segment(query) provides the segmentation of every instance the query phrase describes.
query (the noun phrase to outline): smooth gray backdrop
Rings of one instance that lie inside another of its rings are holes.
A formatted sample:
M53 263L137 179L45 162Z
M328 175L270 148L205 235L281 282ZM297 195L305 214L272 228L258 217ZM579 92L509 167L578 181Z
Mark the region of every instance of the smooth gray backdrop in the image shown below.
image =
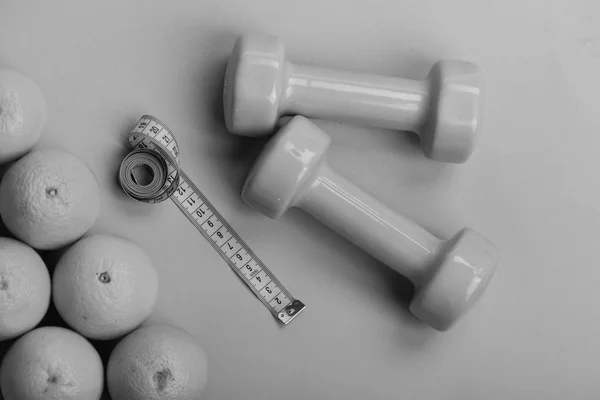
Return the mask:
M60 146L83 158L97 175L102 188L102 212L94 231L118 233L139 242L154 259L161 278L160 298L152 321L168 322L187 329L204 345L211 360L206 400L258 399L459 399L593 399L599 395L600 279L600 190L598 181L600 78L600 6L597 1L519 0L442 0L298 1L274 0L68 1L0 0L0 55L2 62L28 74L43 88L49 107L48 127L40 146ZM470 226L490 238L501 250L501 264L487 293L469 316L448 333L437 333L410 316L405 305L411 286L369 257L298 210L275 222L246 207L239 195L243 180L264 141L234 137L225 131L220 103L225 62L237 34L258 29L283 37L292 61L416 78L423 77L437 58L463 58L479 64L485 73L486 91L484 130L475 155L464 165L446 165L425 159L411 134L322 122L318 123L334 137L330 163L351 179L443 238L465 226ZM127 149L124 135L143 113L155 114L174 130L181 146L183 168L290 290L309 307L288 327L280 327L171 202L147 206L128 199L115 183L118 166Z

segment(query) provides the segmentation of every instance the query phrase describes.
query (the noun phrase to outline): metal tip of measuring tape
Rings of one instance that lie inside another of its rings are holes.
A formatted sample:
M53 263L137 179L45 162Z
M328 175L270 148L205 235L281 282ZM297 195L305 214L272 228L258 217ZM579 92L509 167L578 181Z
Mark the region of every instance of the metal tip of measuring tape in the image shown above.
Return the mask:
M286 325L290 323L294 319L306 308L305 304L299 300L296 299L289 305L282 310L278 315L278 319Z

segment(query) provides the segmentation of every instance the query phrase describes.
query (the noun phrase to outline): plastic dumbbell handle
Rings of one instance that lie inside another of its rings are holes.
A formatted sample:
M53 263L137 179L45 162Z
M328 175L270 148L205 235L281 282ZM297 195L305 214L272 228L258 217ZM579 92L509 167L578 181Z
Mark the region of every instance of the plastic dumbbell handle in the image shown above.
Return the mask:
M286 62L282 98L279 111L281 115L293 115L298 114L314 118L353 122L384 128L419 132L426 118L429 98L429 85L427 80L414 80L301 65Z
M323 162L310 180L310 177L294 201L294 206L299 207L380 261L406 277L416 284L420 283L428 278L428 272L438 256L443 242L414 222L392 210L379 200L336 172Z

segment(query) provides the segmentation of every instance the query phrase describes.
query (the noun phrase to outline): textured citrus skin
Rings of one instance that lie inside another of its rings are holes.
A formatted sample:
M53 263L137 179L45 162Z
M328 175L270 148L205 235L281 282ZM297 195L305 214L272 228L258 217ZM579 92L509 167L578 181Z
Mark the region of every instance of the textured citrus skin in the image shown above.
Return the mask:
M0 214L7 228L18 238L36 249L45 250L56 249L71 243L83 236L95 222L99 214L100 198L98 183L94 175L86 165L75 156L65 151L56 149L42 149L30 153L19 160L8 170L0 184Z
M0 164L19 158L29 151L38 141L45 127L47 116L46 102L38 86L29 78L17 71L11 69L0 67Z
M14 239L0 237L0 341L12 339L34 328L43 318L49 307L51 287L50 278L47 268L40 256L30 247Z
M102 362L97 352L89 342L79 335L67 329L55 327L43 327L30 332L18 340L8 351L0 367L0 389L5 400L99 400L102 394L104 379Z
M120 342L114 350L110 357L107 369L107 384L112 400L199 400L206 384L208 367L206 354L193 337L184 331L174 327L161 325L155 325L142 328L135 331Z
M99 234L83 238L66 251L57 264L53 277L53 297L55 306L62 317L71 327L86 337L101 340L113 339L125 335L143 323L150 315L156 302L158 291L158 277L150 259L136 243L118 236Z

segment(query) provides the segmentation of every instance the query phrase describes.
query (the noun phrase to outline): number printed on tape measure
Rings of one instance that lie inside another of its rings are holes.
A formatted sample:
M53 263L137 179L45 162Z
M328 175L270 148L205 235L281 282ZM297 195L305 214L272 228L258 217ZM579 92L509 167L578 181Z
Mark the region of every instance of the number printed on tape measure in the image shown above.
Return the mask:
M292 296L226 221L181 169L179 165L179 148L175 137L166 125L153 116L144 115L130 132L129 143L134 150L124 159L119 172L119 180L124 191L133 198L139 201L153 203L171 199L205 238L278 320L286 324L293 320L306 306ZM128 177L132 168L145 164L152 169L159 182L154 191L149 192L147 187L139 185Z
M231 257L241 249L241 244L237 242L237 241L233 236L229 241L225 242L227 243L221 247L225 254L229 259Z
M239 268L240 268L248 262L251 258L243 248L232 257L233 263Z
M202 203L199 207L194 210L193 214L193 218L195 219L197 223L201 225L213 215L206 204Z
M232 235L225 227L222 227L216 232L211 237L217 246L221 247L226 242L230 239L231 239Z
M259 268L258 264L253 260L246 262L239 262L241 270L242 268L242 273L249 279L251 279L255 274L259 272L258 270Z
M279 288L275 283L271 282L265 286L261 291L261 293L267 302L269 302L276 296L280 293L280 289Z
M200 199L199 197L196 193L192 193L189 197L187 197L184 203L187 211L192 212L200 206L202 204L198 204L198 203Z
M250 281L253 286L259 291L263 289L271 280L265 272L261 270L261 271L254 276Z
M222 224L218 218L214 215L212 215L207 221L203 223L201 227L205 230L208 235L211 236L222 226Z
M290 303L289 299L283 294L281 293L275 297L270 303L270 304L277 312L281 311L284 307Z

